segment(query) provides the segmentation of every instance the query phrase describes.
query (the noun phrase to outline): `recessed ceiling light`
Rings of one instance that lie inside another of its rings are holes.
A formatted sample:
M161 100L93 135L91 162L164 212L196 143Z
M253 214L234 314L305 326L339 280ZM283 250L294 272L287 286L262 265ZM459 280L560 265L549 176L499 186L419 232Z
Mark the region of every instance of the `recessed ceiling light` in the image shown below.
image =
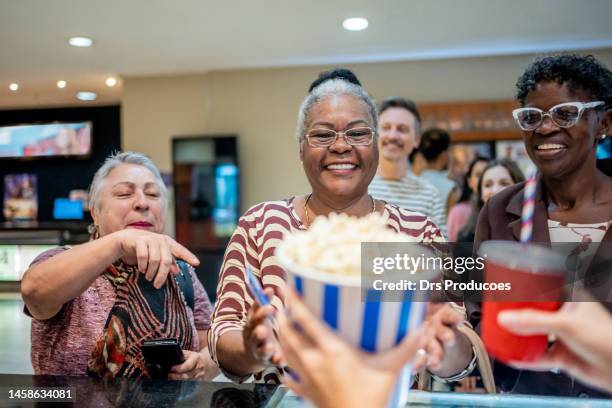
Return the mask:
M110 77L106 79L106 85L110 87L111 87L115 86L117 82L116 78L112 77Z
M367 28L369 23L367 19L359 17L355 18L348 18L343 21L342 25L344 29L351 31L359 31L363 30Z
M20 86L16 83L12 83L9 85L9 89L12 91L17 91L19 87Z
M65 88L67 84L66 82L67 81L61 80L57 82L57 87L61 89Z
M97 94L93 92L83 91L76 93L76 98L82 101L92 101L96 100L97 96Z
M89 47L93 44L93 40L91 38L85 37L72 37L68 39L68 43L73 46L76 47Z

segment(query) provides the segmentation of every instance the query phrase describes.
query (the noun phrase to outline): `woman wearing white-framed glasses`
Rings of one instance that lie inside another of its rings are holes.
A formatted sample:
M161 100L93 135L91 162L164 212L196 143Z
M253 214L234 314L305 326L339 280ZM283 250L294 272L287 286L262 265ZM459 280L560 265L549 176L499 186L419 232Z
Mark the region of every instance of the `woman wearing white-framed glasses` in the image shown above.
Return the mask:
M538 171L536 187L532 242L543 245L554 243L572 243L570 254L585 261L581 284L596 300L609 303L612 288L611 253L609 245L612 241L612 178L597 168L596 147L609 131L612 121L612 73L592 56L560 55L540 58L530 65L517 81L517 99L521 106L512 113L522 131L526 150ZM500 192L486 203L479 216L474 247L478 248L483 241L492 240L518 241L520 236L521 214L525 183L519 183ZM585 386L575 379L558 372L523 371L495 362L494 373L498 388L505 392L574 396L609 396ZM480 318L480 304L467 302L466 306L471 323L478 326ZM556 353L565 346L563 341L553 345L549 353ZM577 380L589 381L586 377Z

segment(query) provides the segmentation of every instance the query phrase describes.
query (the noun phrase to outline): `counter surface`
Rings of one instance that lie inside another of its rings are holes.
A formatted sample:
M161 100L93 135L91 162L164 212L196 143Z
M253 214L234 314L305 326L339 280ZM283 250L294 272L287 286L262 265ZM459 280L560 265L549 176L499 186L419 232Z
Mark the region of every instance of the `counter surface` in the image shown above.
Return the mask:
M118 379L106 380L88 377L40 376L0 374L0 407L58 407L65 406L105 408L118 406L125 407L181 407L268 408L304 408L310 406L285 388L272 385L252 384L238 384L219 382L155 380ZM409 395L409 407L503 407L507 408L528 407L612 408L612 400L528 396L524 395L493 395L413 391ZM40 390L52 388L72 389L73 400L62 403L47 401L38 401L9 398L9 390Z

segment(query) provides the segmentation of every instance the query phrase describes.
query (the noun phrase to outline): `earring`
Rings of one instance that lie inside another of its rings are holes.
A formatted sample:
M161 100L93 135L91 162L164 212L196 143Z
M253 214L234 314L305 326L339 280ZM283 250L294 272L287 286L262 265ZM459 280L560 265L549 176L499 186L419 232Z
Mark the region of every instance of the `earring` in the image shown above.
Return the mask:
M607 134L603 134L600 138L600 140L604 140L607 136Z
M100 238L99 227L97 224L90 224L88 227L88 233L89 233L92 240L94 240Z

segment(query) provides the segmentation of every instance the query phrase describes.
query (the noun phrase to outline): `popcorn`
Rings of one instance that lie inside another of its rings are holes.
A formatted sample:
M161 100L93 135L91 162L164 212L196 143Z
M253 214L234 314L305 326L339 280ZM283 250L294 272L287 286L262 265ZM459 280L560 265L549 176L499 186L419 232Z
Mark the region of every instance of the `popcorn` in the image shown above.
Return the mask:
M293 263L319 271L334 274L357 276L361 274L361 242L411 242L411 237L396 232L387 226L385 217L377 213L373 213L361 218L354 217L343 214L332 213L327 217L320 216L315 219L309 230L296 232L285 236L279 248Z

